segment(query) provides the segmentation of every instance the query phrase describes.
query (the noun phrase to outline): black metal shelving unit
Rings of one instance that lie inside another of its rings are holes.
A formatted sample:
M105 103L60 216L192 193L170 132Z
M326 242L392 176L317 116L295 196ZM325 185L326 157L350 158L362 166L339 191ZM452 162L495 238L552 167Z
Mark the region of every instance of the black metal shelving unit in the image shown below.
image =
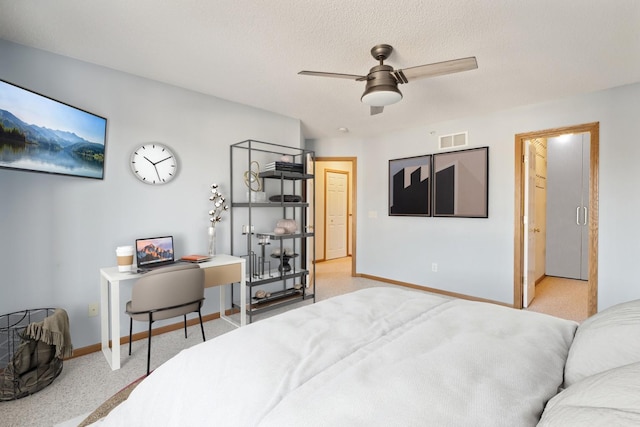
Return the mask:
M314 237L315 221L315 194L313 187L315 168L315 155L313 151L255 140L246 140L231 145L230 176L231 210L230 214L231 234L231 251L233 255L247 258L246 284L248 288L247 315L250 324L254 315L287 305L311 299L315 302L315 246ZM279 219L295 220L298 227L294 233L278 234L274 230ZM266 165L273 162L281 162L283 158L302 171L274 170L265 170ZM238 293L234 293L232 288L232 306L239 309ZM284 201L293 196L297 201ZM274 201L269 201L269 197L274 197Z

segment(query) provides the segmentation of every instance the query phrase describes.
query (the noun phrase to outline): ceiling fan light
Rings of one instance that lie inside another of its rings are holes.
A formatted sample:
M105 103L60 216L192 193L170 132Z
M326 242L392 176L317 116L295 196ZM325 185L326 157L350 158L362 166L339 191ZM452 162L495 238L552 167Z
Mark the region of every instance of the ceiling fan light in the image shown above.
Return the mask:
M402 93L394 86L383 85L385 86L378 86L367 88L364 93L361 99L362 102L371 106L376 106L381 107L393 104L399 102L402 98Z

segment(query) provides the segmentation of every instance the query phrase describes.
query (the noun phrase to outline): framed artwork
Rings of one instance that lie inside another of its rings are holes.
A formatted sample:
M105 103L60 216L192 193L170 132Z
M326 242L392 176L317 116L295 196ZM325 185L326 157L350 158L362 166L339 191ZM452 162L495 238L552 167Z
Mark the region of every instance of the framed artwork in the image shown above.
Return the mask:
M399 159L389 160L389 216L431 216L431 155L424 155L420 156Z
M433 154L433 217L442 217L488 218L488 147Z

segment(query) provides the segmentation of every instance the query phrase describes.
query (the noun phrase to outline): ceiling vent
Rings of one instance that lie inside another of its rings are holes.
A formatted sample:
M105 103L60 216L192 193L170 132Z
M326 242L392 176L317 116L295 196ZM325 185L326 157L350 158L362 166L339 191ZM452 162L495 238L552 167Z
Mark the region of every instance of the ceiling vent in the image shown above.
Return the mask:
M468 132L460 132L458 133L440 136L439 141L439 149L446 149L464 147L468 145Z

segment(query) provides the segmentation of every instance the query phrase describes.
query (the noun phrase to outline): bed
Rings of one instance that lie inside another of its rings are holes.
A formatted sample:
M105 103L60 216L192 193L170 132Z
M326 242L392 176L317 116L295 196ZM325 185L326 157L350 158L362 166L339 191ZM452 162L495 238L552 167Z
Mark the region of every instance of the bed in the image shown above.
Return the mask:
M249 325L183 351L158 368L135 388L129 398L96 424L100 426L216 425L225 426L409 426L413 425L456 426L567 426L567 407L576 408L575 398L557 399L576 385L613 368L585 362L573 349L578 323L541 314L513 309L492 304L445 298L418 291L381 287L361 290L290 311ZM612 334L600 329L594 333L587 327L582 352L603 352L590 345L601 346ZM638 370L628 369L616 375L626 380ZM629 415L636 424L640 419L637 411ZM545 409L548 402L555 408L550 416ZM565 372L568 360L572 360L571 371ZM640 395L640 388L635 384L635 399ZM633 325L637 342L639 326ZM628 360L639 357L637 350Z

